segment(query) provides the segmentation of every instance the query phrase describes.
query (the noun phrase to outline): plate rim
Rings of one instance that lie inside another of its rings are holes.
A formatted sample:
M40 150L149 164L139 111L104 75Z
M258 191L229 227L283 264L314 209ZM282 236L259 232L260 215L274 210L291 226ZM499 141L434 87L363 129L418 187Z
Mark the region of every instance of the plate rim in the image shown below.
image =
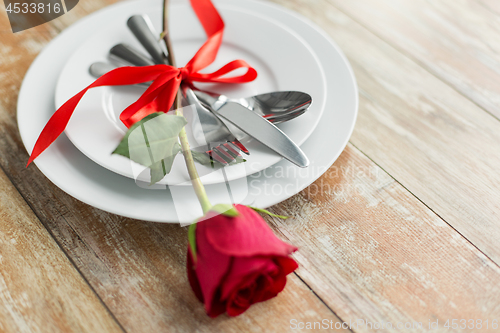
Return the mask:
M320 28L308 19L292 11L275 4L253 0L240 0L241 3L258 4L258 6L265 6L294 17L321 36L324 42L328 42L328 46L333 48L342 61L344 69L348 72L350 93L353 98L348 101L352 109L349 113L349 126L345 126L346 134L340 145L337 152L327 157L323 156L324 167L329 168L335 161L346 146L354 128L358 114L359 100L358 90L354 73L347 59L336 43ZM45 59L45 51L52 46L71 39L70 34L83 23L91 21L97 16L103 12L114 10L115 6L122 5L129 5L140 1L131 1L124 3L118 3L104 8L83 18L52 40L33 62L26 75L20 90L18 101L18 125L23 143L28 151L31 151L37 136L26 130L26 126L22 124L24 103L22 99L33 86L33 82L25 79L31 79L40 62ZM61 181L50 169L50 165L45 165L45 160L35 160L35 163L51 182L73 197L94 207L102 209L111 213L131 218L156 222L179 223L179 219L173 219L163 212L159 216L153 215L144 208L141 212L135 212L117 210L117 202L112 203L113 208L100 202L93 202L73 188L66 183ZM273 197L263 197L256 201L255 206L265 208L287 199L308 186L324 173L319 171L317 174L300 179L301 183L293 192L285 195ZM40 131L44 124L34 125L36 134ZM127 199L136 200L133 193L127 193ZM106 170L106 175L113 177L112 173ZM66 144L63 137L61 145ZM119 198L120 193L113 193ZM122 180L120 186L125 186ZM269 179L272 183L275 178ZM51 73L50 69L44 71ZM280 161L278 165L284 165ZM93 191L97 190L92 186ZM53 86L48 89L53 90ZM82 179L74 179L80 181Z
M306 131L300 131L300 140L295 140L299 146L307 140L317 127L324 111L328 99L327 92L327 82L322 65L315 50L296 31L284 24L254 10L244 10L239 6L229 2L223 4L223 9L237 11L243 15L249 13L252 17L259 17L278 27L302 44L315 63L310 63L318 73L321 80L320 100L313 102L317 114L313 117L309 113L308 120L311 124ZM94 153L87 145L89 140L82 141L81 136L72 134L70 129L75 128L70 121L65 133L74 146L94 162L111 171L139 182L149 182L149 177L142 171L138 176L134 173L135 168L145 168L120 156L114 156L109 159L103 157L101 152ZM244 173L230 166L226 167L227 173L213 172L200 177L204 185L218 184L242 178L263 170L281 161L283 158L273 152L272 158L268 163L262 158L255 160L254 155L249 156L249 163L245 164ZM75 57L81 59L81 49L88 49L88 44L97 38L100 32L94 32L89 35L67 60L57 80L55 97L55 106L61 105L68 90L68 68L75 63ZM187 175L183 169L179 171L186 178L181 180L176 178L172 179L167 176L157 183L162 185L185 186L190 186ZM121 16L108 22L104 30L117 25L118 20L122 20ZM188 7L188 3L177 1L174 5ZM98 102L85 100L86 105L95 104ZM299 129L297 120L293 125L298 133ZM105 94L104 90L99 90L101 99ZM150 7L143 9L142 12L151 11ZM177 162L174 162L174 168L182 163ZM258 168L253 167L257 161ZM268 154L266 149L265 157ZM79 74L83 79L83 74ZM74 113L77 114L78 108Z

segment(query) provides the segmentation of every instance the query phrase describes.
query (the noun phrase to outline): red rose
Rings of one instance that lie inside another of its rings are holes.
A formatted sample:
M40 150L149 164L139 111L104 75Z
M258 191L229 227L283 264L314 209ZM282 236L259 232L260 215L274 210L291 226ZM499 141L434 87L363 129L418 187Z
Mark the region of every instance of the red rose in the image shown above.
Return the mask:
M211 317L215 317L227 311L229 316L236 316L247 310L252 304L270 299L284 289L286 282L286 275L294 271L299 266L289 255L298 249L278 239L262 217L252 209L242 205L234 205L240 215L233 217L225 216L212 211L208 213L205 220L197 224L195 233L196 239L196 260L194 260L189 246L187 267L189 280L192 288L199 300L204 303L207 314Z

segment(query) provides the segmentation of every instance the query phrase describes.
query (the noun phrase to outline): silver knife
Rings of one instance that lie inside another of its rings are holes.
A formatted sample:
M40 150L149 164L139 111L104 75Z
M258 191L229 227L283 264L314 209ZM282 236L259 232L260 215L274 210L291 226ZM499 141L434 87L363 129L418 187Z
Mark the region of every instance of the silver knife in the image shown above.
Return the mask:
M284 133L277 127L265 119L238 103L232 102L226 102L221 106L212 110L219 116L225 119L250 136L296 165L303 168L309 166L309 161L307 157L297 145Z

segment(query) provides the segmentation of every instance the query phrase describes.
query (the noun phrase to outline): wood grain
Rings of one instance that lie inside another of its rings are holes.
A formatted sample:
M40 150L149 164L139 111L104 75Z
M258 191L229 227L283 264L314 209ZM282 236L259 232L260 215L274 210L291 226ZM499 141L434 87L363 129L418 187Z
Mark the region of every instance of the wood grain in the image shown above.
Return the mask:
M2 39L0 72L4 80L0 82L0 165L43 224L50 232L126 331L137 332L175 331L180 332L259 332L291 331L290 320L317 322L324 319L337 323L362 319L377 323L390 321L393 325L421 322L423 326L404 331L426 332L429 320L441 322L439 331L451 332L442 326L447 318L492 319L500 317L500 269L492 260L499 261L497 188L500 184L498 148L499 122L455 90L432 74L401 47L393 47L359 24L326 1L275 0L311 18L331 35L347 55L354 68L361 91L361 105L358 123L350 145L331 169L309 188L274 208L275 212L295 217L285 221L268 218L279 236L301 247L295 257L301 265L297 274L290 276L286 290L274 300L257 305L240 317L209 319L188 287L185 271L186 230L177 226L130 220L92 208L70 197L54 186L34 166L24 169L27 155L21 143L15 122L17 92L28 65L47 42L74 20L113 1L88 1L52 23L35 28L39 34L25 32ZM464 80L480 97L485 94L465 70ZM369 327L358 325L352 331L371 332ZM408 34L410 42L417 43L419 35ZM394 327L385 331L403 331Z
M327 31L341 47L353 65L361 93L360 114L352 140L353 144L405 187L396 186L390 177L373 178L368 188L365 180L375 174L367 159L356 155L347 176L341 175L333 179L323 178L305 194L307 200L298 196L281 206L277 213L294 214L300 206L297 227L279 226L291 241L312 252L305 254L299 274L332 308L344 321L368 315L371 319L426 321L431 318L452 318L458 314L477 316L498 316L498 267L472 246L470 241L498 263L499 255L498 238L499 226L498 191L500 180L496 171L500 166L499 154L500 129L498 121L348 17L326 3L316 2L312 7L308 1L278 1L283 5L302 12ZM438 216L432 214L427 205L453 227L447 227ZM347 163L340 158L337 170ZM424 203L420 204L412 199L411 193ZM479 292L484 286L485 281L491 281L488 287ZM470 270L480 273L472 279ZM469 265L475 262L479 265L473 269ZM462 238L454 228L467 238ZM490 276L481 275L486 270ZM372 256L382 250L379 256Z
M2 157L7 155L7 162L3 157L0 163L10 164L10 171L17 186L46 226L69 255L103 301L126 330L134 332L152 332L163 331L186 332L237 332L288 331L292 318L303 322L326 319L338 323L338 318L294 274L289 278L287 288L276 299L257 305L240 317L232 319L222 316L214 320L207 317L201 305L190 290L185 271L187 242L187 230L176 225L161 224L130 220L92 208L70 197L55 187L35 168L22 173L23 165L10 154L4 154L2 149ZM17 147L7 147L15 152ZM0 147L6 147L2 141Z
M498 1L494 0L476 0L479 4L492 11L498 14L500 14L500 4Z
M399 184L350 144L330 170L310 187L294 197L273 208L275 213L293 216L293 220L273 220L281 234L300 248L296 256L300 264L298 275L346 322L365 321L351 327L356 332L373 332L377 326L367 326L366 322L376 323L391 323L392 327L384 324L386 332L429 332L429 320L440 323L436 332L450 332L444 325L447 319L459 318L494 319L500 317L500 268L416 199Z
M316 6L306 6L304 1L295 0L291 8L300 9L330 34L346 54L354 69L360 90L360 112L351 142L405 187L494 261L500 263L500 204L500 173L500 123L476 105L392 47L326 2L316 2ZM283 5L291 6L291 2L281 1Z
M485 1L490 4L490 8L473 0L436 0L432 1L420 0L358 0L354 1L328 0L333 4L381 38L405 53L433 74L446 82L496 117L500 119L500 21L498 15L491 8L498 9L498 1Z
M0 319L0 332L123 332L119 326L56 243L12 185L3 172L0 171Z
M0 102L0 124L5 135L0 137L0 164L9 174L12 180L46 227L70 257L123 327L130 332L242 332L290 331L290 320L295 319L300 322L326 319L336 324L340 321L296 275L289 276L287 289L275 299L256 305L243 315L233 319L223 316L213 320L205 315L202 304L195 298L189 286L185 270L187 242L187 230L176 225L166 225L130 220L92 208L70 197L51 184L35 167L24 168L28 156L23 148L15 122L16 94L27 66L38 50L33 51L25 46L36 40L43 45L50 37L41 40L35 35L15 35L5 40L5 49L11 48L10 56L2 65L10 81L0 86L3 98ZM58 28L65 22L55 20L53 25ZM26 67L17 64L26 62ZM14 47L18 50L12 53Z

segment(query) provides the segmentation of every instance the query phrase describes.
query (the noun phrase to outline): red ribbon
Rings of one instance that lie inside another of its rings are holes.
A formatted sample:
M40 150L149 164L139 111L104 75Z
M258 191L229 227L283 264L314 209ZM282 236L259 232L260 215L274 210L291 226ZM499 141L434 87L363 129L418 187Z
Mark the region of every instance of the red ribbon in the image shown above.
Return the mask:
M90 85L71 98L58 109L49 120L36 142L27 165L28 165L55 141L67 126L69 120L80 100L89 89L102 86L130 85L153 81L151 85L141 96L138 100L126 108L120 115L120 120L128 127L151 113L160 111L167 112L171 107L175 99L176 94L182 81L193 82L236 83L243 83L253 81L257 76L257 71L242 60L232 61L213 73L203 74L199 72L215 60L222 41L224 26L222 19L210 0L189 0L207 35L207 40L185 67L179 68L167 65L159 65L140 67L124 67L115 69L102 76ZM247 72L241 76L227 77L223 76L239 68L247 68Z

